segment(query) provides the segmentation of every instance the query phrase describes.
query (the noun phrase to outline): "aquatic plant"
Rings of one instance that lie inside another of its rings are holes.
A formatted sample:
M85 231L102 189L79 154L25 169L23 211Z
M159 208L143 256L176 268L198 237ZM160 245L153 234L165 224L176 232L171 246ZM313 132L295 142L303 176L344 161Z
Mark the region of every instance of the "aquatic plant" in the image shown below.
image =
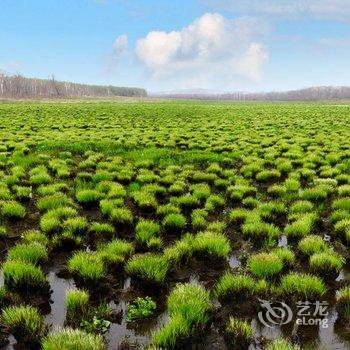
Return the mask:
M127 310L127 314L126 319L129 323L130 322L141 319L151 316L154 312L156 308L156 304L155 301L150 297L148 296L144 298L139 297L134 300L128 305Z

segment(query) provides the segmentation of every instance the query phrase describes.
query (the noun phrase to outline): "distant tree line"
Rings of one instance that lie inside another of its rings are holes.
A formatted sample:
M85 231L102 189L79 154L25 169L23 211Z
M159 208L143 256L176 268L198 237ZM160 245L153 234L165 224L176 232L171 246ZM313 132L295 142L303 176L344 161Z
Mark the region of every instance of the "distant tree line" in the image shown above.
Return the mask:
M143 97L147 96L146 90L140 88L108 86L91 85L57 81L53 76L51 79L44 79L26 78L20 75L8 75L0 73L0 97L7 98L56 98L79 97L109 97L116 96L139 97Z
M154 97L172 98L179 99L217 100L247 101L308 101L331 100L350 100L350 87L341 87L324 86L320 87L314 87L297 90L281 92L253 93L236 92L220 94L203 94L175 93L154 95Z

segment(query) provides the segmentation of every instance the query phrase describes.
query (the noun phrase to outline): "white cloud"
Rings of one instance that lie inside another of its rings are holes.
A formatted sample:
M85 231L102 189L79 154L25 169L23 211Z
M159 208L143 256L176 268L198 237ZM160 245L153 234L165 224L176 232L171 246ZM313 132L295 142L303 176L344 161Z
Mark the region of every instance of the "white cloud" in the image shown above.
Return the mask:
M318 19L332 20L349 21L350 19L350 0L248 0L201 0L203 2L210 5L232 11L236 13L263 14L278 17L292 17L296 18L305 17L310 17Z
M164 79L174 87L198 87L202 85L206 87L225 88L229 86L235 86L235 82L239 80L259 80L261 76L261 70L264 64L268 62L268 51L263 44L252 39L259 36L266 29L263 23L251 18L246 17L230 20L217 13L207 13L193 21L192 23L178 31L167 32L161 31L151 31L145 37L138 40L136 44L136 54L138 58L145 66L150 73L152 78L160 80Z
M256 43L252 43L247 50L245 54L242 58L237 61L236 70L238 72L246 74L249 77L254 80L257 80L261 78L261 65L267 62L269 58L268 51L260 44Z
M113 45L113 53L114 57L119 57L123 54L127 52L128 48L128 38L126 34L121 34L123 35L118 36L114 42Z

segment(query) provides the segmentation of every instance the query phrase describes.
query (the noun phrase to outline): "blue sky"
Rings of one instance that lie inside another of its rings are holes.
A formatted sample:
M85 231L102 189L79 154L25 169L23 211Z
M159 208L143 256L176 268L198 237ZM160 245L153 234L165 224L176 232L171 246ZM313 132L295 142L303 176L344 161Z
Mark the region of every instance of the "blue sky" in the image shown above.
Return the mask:
M241 90L247 91L285 90L317 85L350 85L350 0L193 0L181 1L73 0L0 0L0 70L11 73L18 72L27 76L46 78L53 74L56 79L95 84L106 84L144 87L150 91L166 91L198 88L219 91Z

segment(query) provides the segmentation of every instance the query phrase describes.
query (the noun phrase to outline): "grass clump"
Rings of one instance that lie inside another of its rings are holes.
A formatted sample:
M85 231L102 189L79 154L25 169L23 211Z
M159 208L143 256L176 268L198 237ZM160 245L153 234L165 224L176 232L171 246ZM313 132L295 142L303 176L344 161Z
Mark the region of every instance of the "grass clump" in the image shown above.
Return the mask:
M252 328L248 322L244 320L244 321L238 319L232 316L230 316L228 321L226 325L226 336L227 340L232 347L237 349L248 348L250 344L253 340L253 332Z
M98 203L99 201L103 196L104 195L100 192L96 190L92 189L81 189L83 190L78 190L76 193L76 199L78 202L79 203L85 205L92 205Z
M45 214L41 217L39 225L41 230L46 233L52 233L59 230L61 226L61 222L59 217L51 213L49 214Z
M87 230L88 224L86 218L77 216L78 217L75 217L69 218L64 221L62 226L64 230L69 232L73 234L74 235L82 234Z
M330 217L332 222L337 222L346 219L350 220L350 211L344 210L336 210L334 211L333 211Z
M331 250L322 252L311 255L309 260L310 268L313 272L320 275L324 277L331 277L331 276L339 273L345 263L345 259Z
M77 329L66 328L50 334L42 341L42 350L106 350L106 346L101 335L97 335L93 334Z
M38 345L41 339L46 335L47 331L47 327L44 323L44 319L40 314L37 309L31 306L11 306L3 309L1 319L2 323L7 327L14 336L18 342L30 345Z
M147 209L153 209L157 208L158 203L154 194L150 192L143 190L139 191L136 191L132 193L132 197L136 203L140 208Z
M147 244L150 240L158 235L160 231L160 225L157 223L153 221L144 219L141 219L137 224L135 230L135 236L136 240L144 244Z
M184 229L186 225L186 218L181 214L169 214L165 216L162 222L163 226L168 230L175 231Z
M350 185L348 184L344 185L338 187L338 192L339 196L343 197L346 196L350 196Z
M4 202L0 202L0 213L2 217L10 219L16 219L16 220L25 218L26 212L26 211L24 207L19 203L15 201L2 201Z
M251 212L252 211L245 209L237 208L230 211L229 216L231 222L234 223L244 222L247 218Z
M298 240L310 234L315 223L317 219L317 215L313 213L309 213L311 214L306 214L302 215L297 219L293 222L289 224L286 226L284 231L288 238L292 239L293 240Z
M175 242L172 246L168 247L164 250L164 256L167 261L172 264L175 265L187 260L192 256L194 251L193 247L193 243L194 237L190 234L186 234L179 240L175 241Z
M107 235L108 236L112 236L115 234L115 230L114 226L108 223L105 223L93 222L90 227L90 231L97 235L101 235L103 236Z
M170 187L169 185L168 191L170 194L177 195L184 193L186 189L186 183L183 181L175 181Z
M286 267L292 267L295 262L295 255L292 250L289 249L285 247L280 247L272 250L271 253L277 256L282 262L285 268Z
M13 189L15 190L15 195L17 199L21 201L25 201L30 200L30 199L32 196L32 191L30 187L21 186L17 186Z
M283 262L276 254L270 253L260 253L250 257L247 264L252 274L260 278L271 278L277 275L282 272L283 266Z
M201 183L193 185L190 188L190 190L195 198L200 201L207 199L210 195L211 194L211 190L209 185L204 183Z
M176 205L182 208L192 208L197 207L200 203L200 202L194 195L190 195L186 194L188 195L183 195L179 197L172 197L170 200L171 203Z
M169 264L163 255L147 253L146 254L133 256L127 263L125 269L128 274L134 275L149 282L153 282L159 284L163 284L169 269Z
M81 290L77 290L71 289L73 290L68 290L66 293L65 303L67 310L67 319L71 319L75 317L80 317L85 314L89 300L89 295L87 291Z
M157 215L161 216L165 216L169 214L179 214L181 213L181 209L177 206L173 204L169 203L167 204L166 204L158 206L157 211Z
M256 281L249 276L245 275L237 275L230 272L226 272L219 280L215 285L213 289L213 296L220 300L228 300L237 298L241 300L247 299L254 295L256 288Z
M228 239L224 235L220 233L208 232L199 232L194 238L193 243L192 241L193 250L205 256L213 257L219 259L226 259L231 249Z
M216 221L208 223L207 227L207 231L219 233L224 233L225 230L227 226L225 222L221 221Z
M49 175L45 166L41 166L34 168L29 172L30 178L30 183L37 186L40 185L47 184L51 182L51 176Z
M34 242L28 243L18 244L9 249L8 254L8 260L13 260L31 263L35 265L46 262L48 259L48 254L45 246L40 243Z
M299 273L290 273L282 277L281 282L279 287L279 291L283 296L299 300L311 300L316 299L322 296L326 293L326 287L323 281L319 277L311 275Z
M152 336L152 343L158 347L163 348L173 348L182 340L184 340L192 335L207 323L210 317L212 309L212 305L209 298L209 293L202 287L198 284L191 284L178 284L170 293L167 302L167 310L170 318L167 324L166 324Z
M12 199L12 196L10 191L6 184L2 183L0 183L0 199L1 201L8 200Z
M111 187L110 187L108 192L107 195L108 198L123 198L126 196L127 192L123 185L119 183L112 183Z
M43 288L47 286L47 281L45 276L41 268L34 265L30 263L21 261L10 261L5 262L2 267L4 276L5 285L10 288L19 289L38 289Z
M343 219L339 221L334 225L334 228L335 232L345 234L350 230L350 219Z
M346 287L341 288L338 293L336 298L336 302L337 310L342 320L350 320L350 286L346 286Z
M270 180L277 179L281 176L281 174L278 170L274 169L270 169L272 170L265 170L261 171L256 174L256 180L262 182L266 182Z
M128 225L132 224L133 220L134 220L132 212L129 209L125 208L116 208L112 210L110 214L110 219L114 222L118 224Z
M207 222L206 220L208 216L208 212L206 210L202 209L196 209L192 211L191 218L191 224L193 228L198 229L204 228L207 226Z
M329 247L327 243L322 239L322 237L315 235L309 235L301 240L298 244L298 249L304 254L310 256L308 255L313 255L313 254L322 252L328 249L329 249Z
M37 208L41 211L46 211L54 209L61 207L66 207L73 206L73 201L63 193L57 193L52 195L46 196L38 200L37 204Z
M68 186L66 183L60 182L59 183L55 183L47 185L43 185L37 188L37 193L41 196L48 196L56 194L59 192L64 192L68 191Z
M266 350L301 350L301 349L298 345L294 345L290 343L286 340L281 338L282 339L277 339L271 342L267 345Z
M41 230L45 233L51 233L56 232L60 230L63 223L63 220L74 217L77 215L77 211L73 208L69 207L60 207L58 208L49 210L49 211L42 216L40 220L40 225L39 223Z
M100 208L102 214L106 216L110 216L111 212L116 208L121 207L124 205L124 199L120 198L115 198L117 199L102 199L99 204Z
M218 208L223 206L225 204L225 200L222 196L218 195L210 195L206 200L204 208L208 211L211 212Z
M106 244L103 244L98 247L98 253L104 262L108 264L118 264L122 262L129 256L131 256L134 250L132 243L120 239L116 239Z
M300 191L299 195L300 199L304 200L315 201L315 202L324 200L325 199L326 199L328 194L324 186L319 185L312 188L307 188Z
M257 191L257 189L253 186L246 184L235 184L237 185L227 187L227 190L230 196L230 198L236 201L240 201L241 200L246 196L255 194Z
M248 220L247 222L243 224L242 228L242 232L256 243L261 243L267 239L271 239L275 240L279 237L280 231L278 227L272 224L263 222L263 221L258 220L254 221L252 220Z
M314 206L312 202L304 200L299 200L301 201L297 201L291 205L289 212L295 214L299 213L300 214L309 213L307 212L312 212L314 208Z
M340 198L336 200L332 203L332 208L335 210L345 210L350 211L350 197L346 197L344 198Z
M99 254L79 251L74 254L68 261L68 269L71 273L80 278L86 281L96 282L102 279L106 276L106 270L103 262Z
M46 247L48 245L49 241L48 237L44 234L38 231L34 230L28 230L21 235L22 240L26 243L28 244L31 243L37 243L42 245Z

